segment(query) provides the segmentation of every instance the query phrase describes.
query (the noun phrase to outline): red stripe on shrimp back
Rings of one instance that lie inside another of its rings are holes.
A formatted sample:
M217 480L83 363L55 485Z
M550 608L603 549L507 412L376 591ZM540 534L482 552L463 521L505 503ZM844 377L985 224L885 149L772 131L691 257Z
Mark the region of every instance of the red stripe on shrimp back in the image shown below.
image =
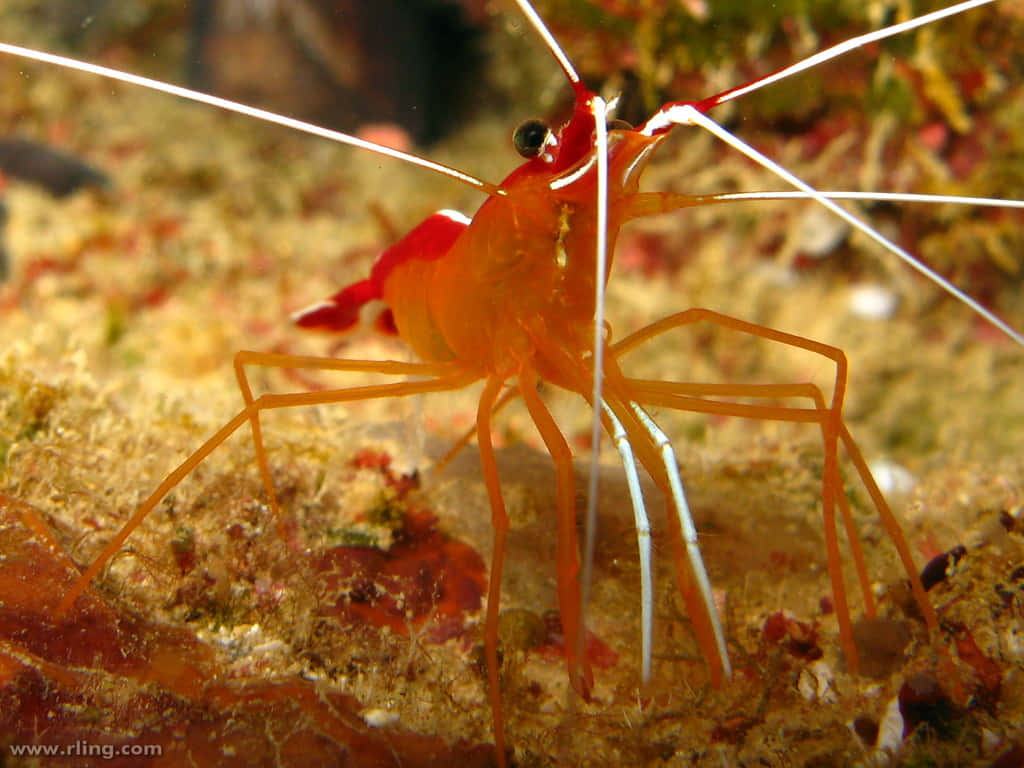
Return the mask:
M393 269L412 259L431 260L441 258L446 255L457 238L468 226L471 219L455 211L445 210L431 215L396 243L381 253L371 270L369 278L349 285L326 300L315 304L294 314L292 319L300 328L329 332L343 332L349 330L358 323L360 309L370 301L381 299L384 283ZM381 330L387 330L386 324Z

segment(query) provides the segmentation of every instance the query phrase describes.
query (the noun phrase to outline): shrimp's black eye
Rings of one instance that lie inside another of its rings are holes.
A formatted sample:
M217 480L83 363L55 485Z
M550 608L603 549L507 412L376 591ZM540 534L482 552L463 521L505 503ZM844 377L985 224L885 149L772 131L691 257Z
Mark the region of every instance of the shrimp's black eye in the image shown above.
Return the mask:
M531 158L536 157L542 153L553 137L550 128L540 120L532 119L524 122L517 127L513 135L513 143L518 153L525 158Z

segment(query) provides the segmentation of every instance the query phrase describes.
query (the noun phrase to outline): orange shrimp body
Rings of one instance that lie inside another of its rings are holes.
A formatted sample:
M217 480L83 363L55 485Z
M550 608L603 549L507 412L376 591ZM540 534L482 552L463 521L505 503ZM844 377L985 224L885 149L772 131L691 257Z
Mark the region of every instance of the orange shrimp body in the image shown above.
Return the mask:
M501 185L502 194L489 197L443 258L426 261L413 258L394 268L383 283L383 299L391 309L398 332L422 359L431 361L458 360L482 374L513 375L530 359L542 377L571 390L579 388L559 372L556 360L568 356L577 360L591 351L594 310L595 251L595 204L593 155L593 150L562 174L535 173L530 162ZM635 162L658 140L631 132L617 133L610 157L613 201L635 193L643 164ZM609 226L610 247L627 208L611 205L615 215ZM578 179L556 191L551 182L583 170Z
M528 161L509 175L470 220L452 212L441 212L427 219L379 257L369 277L295 317L301 327L343 332L355 323L361 306L371 299L382 299L388 307L395 331L423 360L433 362L455 361L482 377L491 375L512 376L529 360L543 378L576 392L580 386L560 371L555 359L580 359L592 351L596 261L596 173L592 93L581 84L574 84L576 99L573 115L542 154ZM616 130L609 133L609 201L608 252L612 253L618 229L635 214L627 203L635 194L649 155L662 138L630 130Z

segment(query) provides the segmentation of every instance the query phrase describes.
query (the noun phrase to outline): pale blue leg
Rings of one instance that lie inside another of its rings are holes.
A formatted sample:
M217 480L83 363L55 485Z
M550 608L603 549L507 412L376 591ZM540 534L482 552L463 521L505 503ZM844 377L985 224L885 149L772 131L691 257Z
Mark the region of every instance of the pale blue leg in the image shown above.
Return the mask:
M711 584L704 565L699 546L697 531L690 512L678 468L678 464L670 440L651 418L635 403L630 403L631 408L658 447L661 454L663 465L669 480L673 505L676 511L689 559L703 603L710 619L719 656L725 676L731 678L731 668L720 618L713 599Z
M635 459L627 434L623 426L606 403L602 400L602 407L612 426L612 439L622 461L634 515L639 556L641 580L642 679L644 683L650 682L651 672L653 625L653 589L651 539L651 531Z

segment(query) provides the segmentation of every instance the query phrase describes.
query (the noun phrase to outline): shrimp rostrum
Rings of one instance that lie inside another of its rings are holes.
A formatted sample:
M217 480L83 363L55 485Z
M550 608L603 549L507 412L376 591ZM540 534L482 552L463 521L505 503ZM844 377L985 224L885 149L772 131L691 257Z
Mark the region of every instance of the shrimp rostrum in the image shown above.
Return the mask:
M842 455L854 468L903 564L921 614L930 629L938 625L900 527L842 418L848 364L841 349L701 308L671 315L619 340L603 322L603 291L620 227L633 219L687 207L728 201L733 195L692 196L639 190L640 179L655 150L675 127L694 124L711 132L825 206L966 303L1019 342L1021 336L852 215L719 127L707 114L715 106L864 43L932 21L936 13L860 37L768 77L700 101L668 103L638 128L609 126L611 106L586 87L526 0L518 0L521 9L556 57L573 90L576 102L569 121L555 131L534 120L518 128L514 143L526 160L499 185L490 185L456 171L331 132L331 137L447 173L489 194L472 219L450 210L433 214L380 256L367 277L295 317L300 327L339 332L353 327L367 302L382 301L387 307L384 323L412 349L422 362L370 361L239 352L234 364L245 407L162 482L82 575L60 608L66 611L159 501L234 432L248 423L269 504L281 520L259 422L265 410L442 392L483 381L476 414L475 434L493 523L493 551L484 632L490 701L499 759L504 760L503 721L498 669L498 615L508 524L491 433L492 416L510 399L521 398L554 463L557 516L557 596L564 630L568 676L574 688L586 698L594 681L583 647L585 588L590 567L589 545L580 556L573 457L566 439L538 391L540 381L580 395L594 410L595 428L609 434L621 458L634 513L641 574L643 680L651 676L653 606L650 528L638 468L643 467L665 500L678 587L714 684L731 676L730 656L672 446L650 414L651 408L818 425L823 447L821 505L829 574L843 652L849 669L857 671L858 662L838 540L837 517L841 517L868 616L876 610L864 557L840 473ZM821 356L834 371L829 396L811 383L754 384L648 380L629 375L628 353L699 323ZM395 382L313 392L254 395L247 372L251 366L369 373L396 377ZM941 13L981 4L974 0Z

